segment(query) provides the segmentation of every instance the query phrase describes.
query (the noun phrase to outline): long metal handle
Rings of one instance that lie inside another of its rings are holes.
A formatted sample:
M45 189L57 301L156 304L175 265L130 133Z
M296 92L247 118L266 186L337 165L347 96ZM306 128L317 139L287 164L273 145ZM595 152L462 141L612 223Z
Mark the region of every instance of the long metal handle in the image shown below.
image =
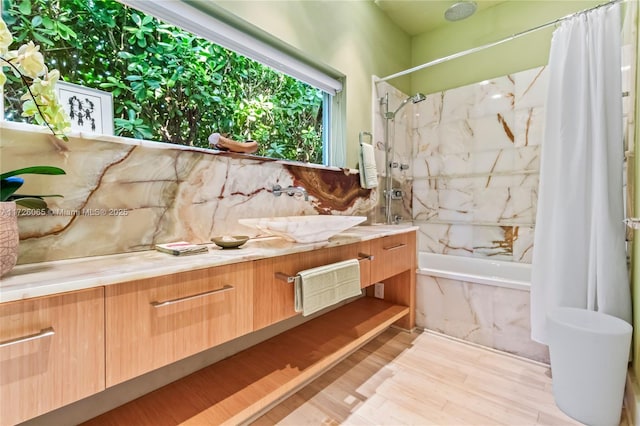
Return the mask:
M382 248L386 251L393 250L399 248L404 247L407 245L403 243L402 243L391 246Z
M47 328L43 329L39 332L34 334L5 341L0 343L0 348L6 347L12 345L22 343L29 341L38 339L54 335L56 333L52 327Z
M197 294L171 300L160 302L155 301L150 303L154 308L158 308L178 303L194 299L199 298L218 293L226 292L227 291L234 290L234 287L230 285L225 285L224 287L209 291Z
M374 256L369 254L362 253L358 253L358 260L374 260Z

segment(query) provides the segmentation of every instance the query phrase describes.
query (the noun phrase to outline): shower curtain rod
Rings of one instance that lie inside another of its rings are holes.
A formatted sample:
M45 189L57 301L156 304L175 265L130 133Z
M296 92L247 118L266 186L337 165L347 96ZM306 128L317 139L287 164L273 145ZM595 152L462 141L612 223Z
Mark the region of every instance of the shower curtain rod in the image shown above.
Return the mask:
M546 23L509 36L501 40L476 47L428 62L406 70L381 78L377 79L376 82L381 82L396 78L442 63L496 46L515 39L525 35L554 25L565 20L596 9L618 3L630 1L628 0L614 0L577 12L568 15Z

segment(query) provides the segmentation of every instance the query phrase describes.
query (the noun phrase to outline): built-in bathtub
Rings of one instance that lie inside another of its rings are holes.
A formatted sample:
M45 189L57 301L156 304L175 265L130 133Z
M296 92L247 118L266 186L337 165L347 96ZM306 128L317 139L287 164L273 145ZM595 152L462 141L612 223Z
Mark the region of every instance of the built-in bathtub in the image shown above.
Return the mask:
M419 274L452 279L494 286L528 291L530 286L531 264L495 260L488 258L477 258L447 255L422 252L418 256Z
M529 297L531 266L528 264L487 259L420 252L418 255L416 321L419 327L436 331L450 336L543 362L548 362L548 350L546 346L536 343L530 339L530 308Z

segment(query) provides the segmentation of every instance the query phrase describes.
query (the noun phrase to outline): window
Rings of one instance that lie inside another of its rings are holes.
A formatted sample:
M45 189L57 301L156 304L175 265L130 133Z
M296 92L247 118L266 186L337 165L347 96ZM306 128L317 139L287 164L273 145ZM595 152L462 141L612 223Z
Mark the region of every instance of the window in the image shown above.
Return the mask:
M330 113L333 95L341 89L340 82L225 24L218 25L214 18L181 2L126 2L163 19L168 18L179 27L165 23L130 6L111 0L67 0L60 2L45 0L10 0L2 15L18 43L26 38L40 44L50 67L59 68L65 81L113 93L115 131L117 135L203 147L208 147L207 137L215 131L237 140L256 140L260 147L257 155L315 163L336 164L335 149L329 145ZM5 119L20 121L19 100L20 87L8 81L5 90ZM260 60L256 61L208 40L218 41Z

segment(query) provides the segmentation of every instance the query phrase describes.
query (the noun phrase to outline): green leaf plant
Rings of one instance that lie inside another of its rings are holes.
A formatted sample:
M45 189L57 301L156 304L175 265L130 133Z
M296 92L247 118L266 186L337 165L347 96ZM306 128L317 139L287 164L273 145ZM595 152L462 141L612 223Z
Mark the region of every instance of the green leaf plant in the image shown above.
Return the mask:
M39 46L35 46L33 42L24 43L18 50L8 50L13 38L4 21L0 17L0 88L7 81L3 70L7 68L20 79L27 89L23 97L23 117L33 117L38 124L46 125L54 136L67 141L66 133L70 127L69 118L58 101L55 91L55 85L61 74L56 70L48 71L42 55L39 51ZM63 169L51 166L33 166L9 171L0 174L0 202L13 201L17 204L30 209L47 209L47 204L43 197L62 197L58 194L38 195L17 194L16 192L24 183L24 179L18 176L28 174L53 175L66 174Z
M24 179L17 176L27 174L54 175L66 174L64 170L60 168L51 166L34 166L14 170L0 174L0 201L13 201L17 204L30 209L47 209L47 204L43 197L63 197L58 194L38 195L17 194L16 191L24 184Z

